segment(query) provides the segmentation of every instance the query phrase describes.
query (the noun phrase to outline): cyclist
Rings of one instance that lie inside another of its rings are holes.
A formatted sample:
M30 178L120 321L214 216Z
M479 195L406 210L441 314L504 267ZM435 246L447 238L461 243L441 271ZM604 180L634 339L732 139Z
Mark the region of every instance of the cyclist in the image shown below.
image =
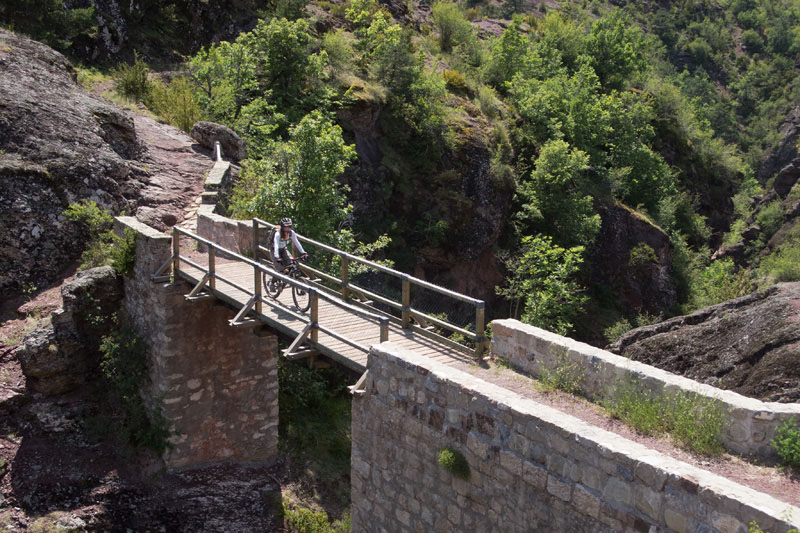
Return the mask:
M282 270L290 265L291 261L287 247L291 241L293 253L299 252L301 259L305 260L309 256L303 249L292 227L292 222L291 218L286 217L281 219L279 231L275 232L271 246L276 270Z

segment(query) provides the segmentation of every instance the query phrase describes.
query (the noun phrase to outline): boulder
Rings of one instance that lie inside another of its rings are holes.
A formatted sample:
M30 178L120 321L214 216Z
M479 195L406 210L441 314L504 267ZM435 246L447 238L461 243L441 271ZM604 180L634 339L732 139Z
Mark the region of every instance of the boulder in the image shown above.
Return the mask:
M221 145L223 159L237 162L246 158L247 149L245 143L234 131L226 126L212 122L201 121L197 123L193 126L190 134L193 139L203 146L212 150L214 149L215 141L219 141Z
M765 401L800 402L800 321L796 318L800 304L800 282L779 284L730 301L702 309L694 313L630 331L607 348L614 353L711 385Z
M69 392L84 384L96 370L99 362L98 351L100 339L115 327L114 315L119 310L123 294L122 281L111 267L106 266L80 272L75 279L62 287L63 308L54 312L49 323L31 333L15 351L30 390L47 396Z

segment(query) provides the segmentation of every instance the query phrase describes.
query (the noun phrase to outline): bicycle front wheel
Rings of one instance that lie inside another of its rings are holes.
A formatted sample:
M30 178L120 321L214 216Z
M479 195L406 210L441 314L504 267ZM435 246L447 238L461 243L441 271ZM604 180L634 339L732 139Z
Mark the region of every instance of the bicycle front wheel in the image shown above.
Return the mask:
M304 287L292 286L292 294L294 302L297 308L301 312L305 312L309 310L310 304L310 294Z
M278 297L283 288L283 282L280 280L275 278L267 272L263 272L263 289L268 296L274 299Z

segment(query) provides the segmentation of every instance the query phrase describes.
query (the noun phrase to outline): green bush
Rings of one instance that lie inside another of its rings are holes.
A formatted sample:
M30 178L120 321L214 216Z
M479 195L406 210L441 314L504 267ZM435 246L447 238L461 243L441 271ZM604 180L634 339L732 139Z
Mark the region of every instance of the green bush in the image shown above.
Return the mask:
M645 243L639 243L629 251L629 266L634 269L640 269L649 263L659 263L658 258L653 248Z
M148 107L168 123L188 133L194 124L202 118L202 114L192 86L188 79L182 76L174 78L168 85L157 81L151 84Z
M762 235L764 236L765 240L768 239L780 228L784 221L784 216L780 200L775 200L761 209L756 216L756 220L761 228Z
M468 88L466 81L463 75L456 70L448 70L443 71L442 75L446 85L451 91L459 92L466 91Z
M451 448L444 448L440 453L438 459L439 464L453 475L462 479L468 479L470 475L470 468L463 454L460 452Z
M342 519L331 523L327 514L323 511L316 511L303 507L294 506L284 500L282 505L285 524L288 532L293 533L345 533L351 530L349 515L345 515Z
M693 310L717 304L749 293L754 288L748 271L742 269L738 270L731 259L726 258L712 262L707 268L693 273L691 281L691 296Z
M149 68L147 64L143 61L138 53L134 53L134 64L123 64L119 66L112 71L115 91L122 96L138 102L147 102L150 96L152 85L148 78Z
M89 243L86 250L82 253L80 268L85 269L107 265L111 265L120 275L128 275L132 273L135 260L135 248L136 232L130 228L126 228L123 238L119 236L112 230L113 219L112 215L98 206L94 201L84 200L79 203L71 204L63 213L68 220L82 224L89 233Z
M796 240L785 244L769 255L763 258L759 269L759 273L764 276L775 282L781 282L796 281L800 280L800 240Z
M800 428L794 419L786 419L782 425L777 428L775 436L770 443L777 452L783 464L797 468L800 468Z

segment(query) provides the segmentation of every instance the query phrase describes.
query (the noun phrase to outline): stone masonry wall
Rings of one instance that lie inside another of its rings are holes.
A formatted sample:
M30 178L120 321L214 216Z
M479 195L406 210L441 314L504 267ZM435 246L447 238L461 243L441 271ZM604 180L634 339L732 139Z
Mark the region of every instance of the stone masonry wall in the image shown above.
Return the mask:
M574 531L597 532L624 531L655 532L659 531L747 533L750 520L756 520L765 531L784 533L800 519L800 510L777 500L671 458L477 378L418 355L389 342L371 347L365 392L353 401L351 490L353 531L473 531ZM453 476L438 464L438 454L447 446L462 451L472 471L467 481Z
M213 212L214 205L201 205L198 211L197 222L197 235L216 243L225 248L246 256L251 255L253 246L252 227L252 222L228 218Z
M516 369L532 376L538 376L543 368L551 369L565 361L576 363L583 373L581 385L583 391L588 397L599 399L613 393L615 384L634 378L643 386L657 393L678 391L696 392L702 395L719 399L727 409L728 419L723 440L728 449L740 454L774 460L778 456L770 444L776 430L786 418L794 417L800 423L800 404L767 402L745 397L737 393L712 387L639 362L634 361L591 346L512 319L492 321L492 353L506 360Z
M277 368L277 338L261 328L233 328L227 323L235 314L233 310L213 300L189 302L184 297L192 288L183 281L172 283L155 283L149 278L171 255L171 238L128 217L119 217L117 227L131 227L138 231L135 269L132 278L126 278L124 308L128 317L149 345L151 361L150 400L159 404L172 432L172 447L163 457L170 468L191 466L221 461L268 462L275 458L277 451L278 397Z

